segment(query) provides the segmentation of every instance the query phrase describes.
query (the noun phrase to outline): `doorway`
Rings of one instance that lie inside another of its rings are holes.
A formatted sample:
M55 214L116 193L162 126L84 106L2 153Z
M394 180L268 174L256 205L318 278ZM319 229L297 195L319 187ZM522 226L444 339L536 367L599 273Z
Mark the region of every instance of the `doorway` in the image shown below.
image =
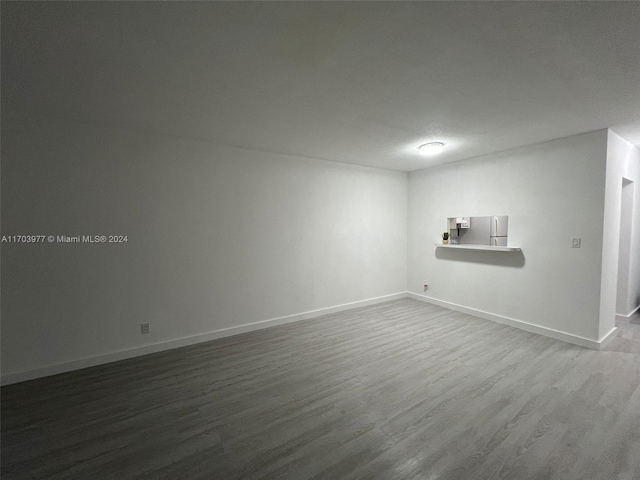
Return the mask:
M633 299L629 299L631 253L633 224L634 182L623 177L622 182L620 232L618 271L616 310L617 315L626 316L630 313L632 306Z

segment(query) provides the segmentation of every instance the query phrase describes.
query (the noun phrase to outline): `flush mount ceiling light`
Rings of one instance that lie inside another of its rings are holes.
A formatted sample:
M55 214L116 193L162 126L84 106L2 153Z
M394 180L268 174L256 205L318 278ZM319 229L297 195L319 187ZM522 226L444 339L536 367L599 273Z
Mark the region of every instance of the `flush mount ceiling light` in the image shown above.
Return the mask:
M445 145L443 142L431 142L422 145L418 147L421 154L428 156L432 156L440 154L443 150Z

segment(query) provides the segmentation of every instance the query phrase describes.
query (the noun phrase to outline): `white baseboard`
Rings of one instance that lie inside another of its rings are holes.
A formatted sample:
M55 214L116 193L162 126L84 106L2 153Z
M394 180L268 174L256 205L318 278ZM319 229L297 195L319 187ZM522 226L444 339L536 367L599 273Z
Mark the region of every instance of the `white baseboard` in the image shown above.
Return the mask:
M601 339L597 341L503 316L498 315L411 292L401 292L393 294L287 316L264 320L196 335L91 357L57 364L25 371L2 374L0 378L0 385L7 385L104 364L135 357L205 342L266 328L318 317L351 309L403 298L409 298L434 304L453 310L458 311L534 333L588 348L598 350L602 348L615 336L616 328L614 328ZM640 313L640 309L636 309L629 317Z
M640 318L640 304L639 306L635 308L632 312L626 315L616 314L616 319L627 321L632 319L639 318Z
M275 326L318 317L355 308L367 306L407 297L406 292L398 293L306 312L245 324L240 326L221 329L206 333L114 352L25 371L3 374L0 379L0 385L7 385L108 363L135 357L209 341Z
M617 327L614 327L598 341L598 349L603 349L616 335L617 329L618 331Z
M614 336L615 328L601 339L598 341L578 336L568 333L533 324L507 317L464 306L457 304L410 292L407 292L408 297L421 301L438 305L453 310L458 311L527 331L591 349L599 350Z

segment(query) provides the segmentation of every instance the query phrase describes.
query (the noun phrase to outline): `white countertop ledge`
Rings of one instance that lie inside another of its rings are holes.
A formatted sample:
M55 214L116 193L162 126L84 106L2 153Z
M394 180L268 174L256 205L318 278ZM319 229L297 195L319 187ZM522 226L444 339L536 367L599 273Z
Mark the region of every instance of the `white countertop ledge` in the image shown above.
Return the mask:
M453 249L476 250L498 252L520 252L521 248L517 247L501 246L479 245L469 244L435 244L436 247L442 248Z

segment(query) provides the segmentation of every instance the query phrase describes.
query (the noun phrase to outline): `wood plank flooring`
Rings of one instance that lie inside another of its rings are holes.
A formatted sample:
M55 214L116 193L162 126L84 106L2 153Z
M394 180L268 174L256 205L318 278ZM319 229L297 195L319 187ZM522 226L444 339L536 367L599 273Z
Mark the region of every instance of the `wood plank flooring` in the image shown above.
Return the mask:
M640 350L634 350L640 326L628 324L604 352L589 350L411 299L403 299L341 313L1 388L2 449L1 466L2 479L451 479L640 480Z

